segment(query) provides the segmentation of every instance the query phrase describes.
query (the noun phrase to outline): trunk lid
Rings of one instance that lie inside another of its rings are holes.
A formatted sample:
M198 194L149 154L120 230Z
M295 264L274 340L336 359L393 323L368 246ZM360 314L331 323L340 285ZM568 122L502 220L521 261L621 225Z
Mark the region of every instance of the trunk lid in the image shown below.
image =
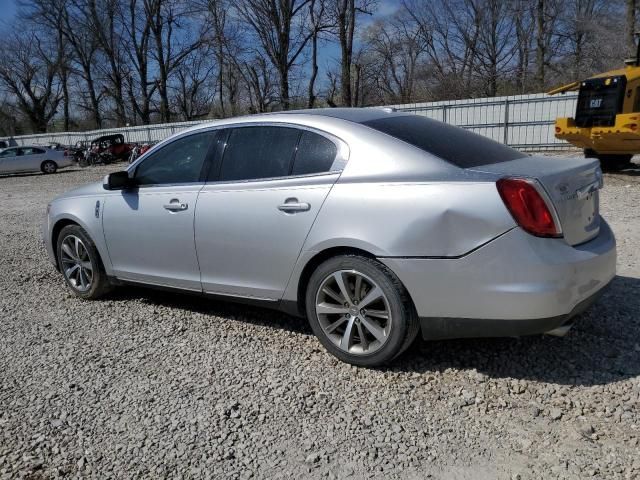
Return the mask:
M531 156L504 162L476 167L468 170L478 171L497 175L496 179L502 177L519 177L535 179L541 184L554 207L566 242L571 245L575 245L586 242L598 235L600 226L599 205L599 190L602 186L602 174L598 159Z

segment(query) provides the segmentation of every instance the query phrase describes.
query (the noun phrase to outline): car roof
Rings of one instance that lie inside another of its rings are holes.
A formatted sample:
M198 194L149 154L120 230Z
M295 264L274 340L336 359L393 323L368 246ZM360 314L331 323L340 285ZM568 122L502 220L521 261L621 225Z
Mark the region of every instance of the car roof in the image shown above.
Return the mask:
M408 114L399 112L390 107L369 107L367 108L330 108L308 109L295 110L284 112L277 112L281 114L301 114L322 116L335 118L360 123L385 117L394 116L404 116Z

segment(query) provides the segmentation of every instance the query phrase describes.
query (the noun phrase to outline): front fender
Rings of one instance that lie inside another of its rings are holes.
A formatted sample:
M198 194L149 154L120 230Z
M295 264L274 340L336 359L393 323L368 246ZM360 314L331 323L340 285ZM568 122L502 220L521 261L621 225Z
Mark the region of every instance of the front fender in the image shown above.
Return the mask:
M107 275L112 275L112 267L104 237L102 221L102 216L104 205L104 197L100 196L60 198L51 204L48 220L47 230L45 241L49 253L55 260L55 246L53 236L56 226L63 222L72 222L81 226L87 233L93 241L100 256Z

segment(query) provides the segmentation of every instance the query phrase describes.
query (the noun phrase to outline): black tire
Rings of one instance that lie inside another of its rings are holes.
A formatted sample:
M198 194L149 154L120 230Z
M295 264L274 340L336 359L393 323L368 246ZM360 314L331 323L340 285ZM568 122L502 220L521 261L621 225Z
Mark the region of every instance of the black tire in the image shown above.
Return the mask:
M56 163L55 162L50 160L47 160L42 163L41 168L42 173L47 174L52 174L56 173L58 167Z
M56 252L59 268L68 286L75 295L84 299L95 299L99 298L110 291L112 287L105 272L101 259L94 243L84 229L77 225L68 225L62 229L56 241ZM74 237L79 238L85 248L87 255L82 257L86 262L87 258L91 265L92 275L90 288L84 290L75 285L65 272L65 261L68 261L68 254L63 261L63 244L66 239L71 239Z
M374 367L386 364L401 354L414 342L419 330L419 323L415 309L407 291L395 274L381 263L373 259L357 255L343 255L331 258L319 265L310 277L305 297L306 313L314 333L326 349L337 358L347 363L359 366ZM386 297L391 315L391 326L386 340L379 349L370 354L364 353L353 354L337 346L324 331L316 312L316 299L324 281L334 273L342 270L351 270L364 275L374 281Z
M611 171L609 172L619 171L629 167L631 163L632 155L629 154L625 155L597 155L600 161L602 171Z
M585 158L597 158L597 154L594 150L590 149L585 149L583 150Z

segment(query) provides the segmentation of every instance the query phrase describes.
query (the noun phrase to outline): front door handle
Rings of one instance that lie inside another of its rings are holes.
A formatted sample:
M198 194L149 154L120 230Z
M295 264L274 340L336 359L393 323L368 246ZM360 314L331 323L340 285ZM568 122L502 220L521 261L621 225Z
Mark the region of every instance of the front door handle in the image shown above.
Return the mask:
M186 203L182 203L177 199L172 199L169 204L164 204L164 208L172 212L183 211L188 209L188 204Z
M278 206L277 209L286 213L293 213L300 212L309 211L311 207L309 203L303 202L298 202L298 198L289 198L285 200L285 203Z

